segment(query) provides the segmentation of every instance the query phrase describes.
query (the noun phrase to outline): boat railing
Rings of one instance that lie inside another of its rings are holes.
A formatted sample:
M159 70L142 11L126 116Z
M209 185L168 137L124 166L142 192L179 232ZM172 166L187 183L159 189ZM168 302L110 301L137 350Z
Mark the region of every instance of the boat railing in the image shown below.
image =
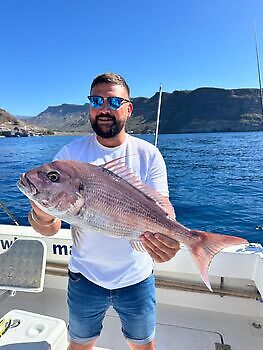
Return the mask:
M212 293L204 286L200 283L195 283L192 281L181 281L174 279L169 278L159 275L155 272L155 283L157 288L166 289L177 290L189 292L210 294ZM235 289L228 288L224 284L224 277L221 277L221 282L219 287L213 287L213 295L226 296L259 300L261 300L261 296L257 288L248 291L235 288ZM46 274L49 275L61 277L67 277L68 271L68 263L50 262L48 260L46 267Z

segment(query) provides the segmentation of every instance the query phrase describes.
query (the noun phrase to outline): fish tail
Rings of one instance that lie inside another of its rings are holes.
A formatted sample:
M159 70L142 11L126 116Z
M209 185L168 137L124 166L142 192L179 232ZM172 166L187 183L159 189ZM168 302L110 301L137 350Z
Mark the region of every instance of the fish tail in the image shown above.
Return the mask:
M195 230L191 230L190 233L194 240L189 244L187 246L191 253L197 265L200 272L201 277L203 281L210 291L212 292L211 285L209 281L208 271L210 263L215 255L224 248L229 246L243 244L248 244L247 240L238 237L219 234L210 233L203 231Z

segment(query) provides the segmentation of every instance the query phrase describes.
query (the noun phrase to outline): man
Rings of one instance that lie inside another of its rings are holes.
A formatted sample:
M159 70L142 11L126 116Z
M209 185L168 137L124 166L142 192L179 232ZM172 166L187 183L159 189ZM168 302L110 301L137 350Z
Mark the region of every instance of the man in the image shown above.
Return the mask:
M92 350L97 338L101 332L103 319L108 308L111 304L119 315L122 323L122 331L131 350L155 350L154 340L155 328L155 294L152 259L158 262L163 262L172 258L179 249L179 243L158 233L146 232L141 238L141 242L149 254L136 251L132 249L127 240L118 239L102 235L95 232L87 231L84 240L78 248L73 246L71 259L69 265L68 303L69 313L69 333L70 341L69 350ZM99 165L120 157L124 157L127 167L142 180L165 196L166 209L170 215L175 216L168 197L168 191L166 169L163 158L157 148L147 142L131 136L124 131L127 120L131 117L133 106L130 100L130 94L128 85L122 77L113 73L105 73L95 78L92 84L89 98L90 104L90 122L96 135L80 138L63 147L54 159L72 159ZM60 220L44 213L33 203L33 209L29 216L29 221L35 230L46 236L55 234L59 229L61 224Z

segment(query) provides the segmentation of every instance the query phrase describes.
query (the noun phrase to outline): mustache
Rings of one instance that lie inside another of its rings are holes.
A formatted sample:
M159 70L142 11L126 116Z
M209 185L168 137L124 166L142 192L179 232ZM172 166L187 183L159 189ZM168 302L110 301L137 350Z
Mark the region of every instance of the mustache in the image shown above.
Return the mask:
M96 123L100 117L104 118L108 118L115 122L116 122L116 118L110 114L108 113L101 113L97 115L96 118Z

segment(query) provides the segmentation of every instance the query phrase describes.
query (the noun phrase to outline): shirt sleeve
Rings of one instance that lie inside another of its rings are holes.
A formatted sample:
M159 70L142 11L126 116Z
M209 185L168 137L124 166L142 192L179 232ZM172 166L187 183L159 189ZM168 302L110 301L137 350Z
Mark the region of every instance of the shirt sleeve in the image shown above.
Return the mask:
M167 176L167 172L165 162L159 150L157 148L156 151L153 156L149 164L149 168L148 173L146 180L146 183L160 193L167 197L169 197L168 183Z

